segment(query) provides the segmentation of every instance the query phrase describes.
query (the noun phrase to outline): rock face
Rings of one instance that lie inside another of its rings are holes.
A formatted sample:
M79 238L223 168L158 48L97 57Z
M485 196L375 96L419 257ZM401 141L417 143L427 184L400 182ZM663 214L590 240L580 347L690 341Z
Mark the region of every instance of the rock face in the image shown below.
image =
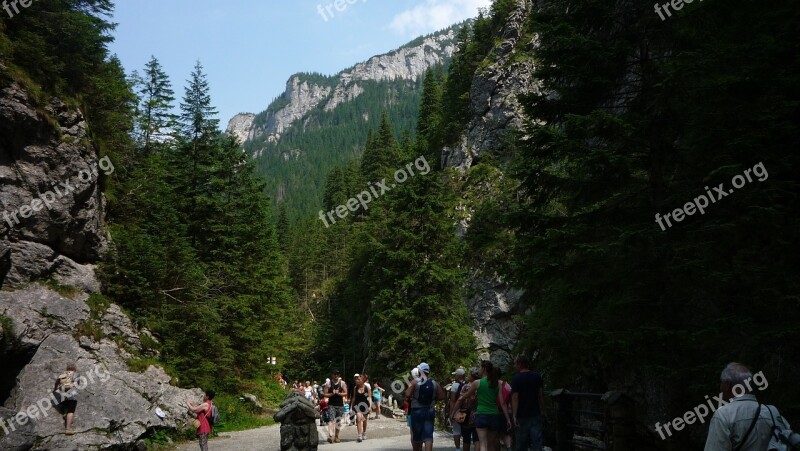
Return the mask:
M250 134L255 117L255 114L249 113L243 113L235 116L230 120L226 132L236 137L240 142L244 142L251 138Z
M110 160L100 160L87 140L87 125L82 114L57 100L40 107L17 82L0 87L0 215L0 260L4 258L8 263L0 265L1 284L17 286L32 280L52 278L64 284L73 285L88 291L99 291L99 286L94 276L95 268L93 264L107 248L107 238L103 228L105 201L100 188L103 179L114 172Z
M287 83L285 92L264 112L259 115L240 114L231 119L228 125L228 132L238 137L244 142L265 135L270 142L277 142L289 127L294 126L310 112L318 108L328 112L342 104L354 100L364 92L363 83L368 82L376 82L400 79L414 81L423 76L426 70L449 59L455 51L455 39L458 28L453 27L438 33L427 37L407 46L386 54L373 57L364 63L360 63L331 77L315 76L311 77L306 74L297 74L292 76Z
M531 0L516 0L516 6L507 19L502 32L502 39L491 51L484 66L473 78L470 93L470 121L457 146L442 149L442 161L446 167L453 167L465 174L481 155L498 151L502 149L506 135L522 125L523 112L517 96L531 92L536 86L532 76L534 64L525 58L518 61L514 59L516 52L530 52L535 43L523 33L524 25L533 7ZM481 358L490 358L493 363L506 370L511 369L514 348L520 336L521 328L518 318L524 313L520 302L523 292L508 285L502 276L481 268L472 268L467 279L467 304L471 313ZM471 218L471 200L464 198L464 205L458 207L465 213L455 226L456 233L463 237L468 231Z
M31 357L15 377L14 386L5 400L2 417L10 417L12 413L27 412L4 424L10 433L0 438L0 449L67 450L106 449L130 449L150 428L182 429L190 426L191 420L185 403L185 399L200 400L204 394L199 389L185 390L170 385L170 377L159 367L151 366L143 373L131 372L126 361L143 350L136 328L117 306L112 305L93 315L86 302L87 294L78 294L75 299L64 298L44 287L35 285L15 292L0 292L0 314L10 319L13 325L12 347L4 352ZM69 362L76 363L79 374L76 417L74 424L75 436L65 436L63 421L52 405L49 399L55 380ZM97 330L92 337L80 336L75 331ZM3 378L14 377L3 368ZM163 419L158 415L156 408L163 412Z
M516 7L509 16L502 33L502 40L491 52L487 60L492 63L477 73L473 79L470 95L470 110L471 120L458 145L453 148L444 148L442 155L445 166L458 168L464 171L472 165L474 159L485 153L495 151L503 147L503 136L522 125L522 110L517 97L528 93L537 88L533 79L533 63L529 61L514 62L514 53L520 51L530 51L535 44L530 38L526 38L523 32L525 21L533 9L532 0L516 0Z
M131 372L129 361L154 353L143 346L142 335L155 342L146 330L139 330L118 306L94 303L96 311L92 311L86 301L101 288L95 273L95 266L109 246L104 224L105 202L101 189L104 179L113 175L114 167L109 158L99 158L87 134L88 126L81 112L55 99L43 104L17 82L0 81L0 262L0 303L0 420L0 450L59 450L130 449L151 428L180 429L191 423L184 399L202 400L201 390L183 390L170 385L171 377L160 368L151 365L143 373ZM56 412L50 397L56 377L64 371L68 363L76 363L79 375L75 435L65 436L62 416ZM47 280L74 287L74 298L66 298L32 281ZM0 80L10 78L1 73Z

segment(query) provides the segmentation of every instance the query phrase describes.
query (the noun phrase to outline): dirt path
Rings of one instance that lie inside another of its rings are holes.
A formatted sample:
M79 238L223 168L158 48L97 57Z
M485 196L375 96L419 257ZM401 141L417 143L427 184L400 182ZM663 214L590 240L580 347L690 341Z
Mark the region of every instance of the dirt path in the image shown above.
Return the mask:
M397 420L386 418L370 421L367 428L367 440L361 443L356 442L357 433L355 426L345 426L340 435L342 442L338 444L327 444L327 430L319 426L320 438L320 450L392 451L411 451L409 431L404 420ZM272 426L251 430L224 434L220 437L211 441L209 445L210 451L280 451L279 445L280 437L279 426ZM434 451L453 450L452 435L442 432L437 432L434 441ZM197 451L200 447L195 443L185 443L177 446L176 451Z

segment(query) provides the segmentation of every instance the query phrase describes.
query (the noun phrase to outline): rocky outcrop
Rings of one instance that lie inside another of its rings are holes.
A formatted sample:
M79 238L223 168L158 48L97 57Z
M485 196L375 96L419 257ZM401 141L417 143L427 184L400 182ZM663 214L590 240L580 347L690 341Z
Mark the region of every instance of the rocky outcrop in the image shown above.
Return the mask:
M395 80L418 80L429 68L443 63L451 57L455 50L455 40L458 27L451 28L424 38L414 43L389 53L373 57L331 77L311 76L304 74L296 74L289 79L284 92L265 112L253 117L247 114L240 114L231 119L228 125L228 131L244 141L254 139L266 134L268 142L277 142L289 127L294 126L310 112L316 109L330 111L344 103L351 102L365 92L363 82L375 82ZM255 158L261 155L256 151Z
M228 122L227 133L237 138L242 143L250 139L251 135L252 126L255 119L255 114L249 113L242 113L236 115Z
M87 124L81 112L55 100L40 106L19 83L12 82L0 87L0 215L0 255L9 261L7 268L0 268L4 285L18 286L32 280L52 279L90 291L99 291L94 264L107 248L107 237L103 229L105 201L101 188L102 180L114 171L109 159L100 160L87 138Z
M443 148L442 161L445 166L455 168L466 174L481 155L500 151L508 134L523 125L523 111L517 97L531 92L536 86L533 76L533 61L529 58L515 58L520 53L529 54L534 46L533 40L524 34L524 26L533 6L531 0L516 0L516 6L506 21L498 44L491 50L485 62L473 78L470 93L470 121L456 146ZM520 302L523 292L509 285L503 276L483 268L474 267L470 269L466 285L468 294L466 300L472 317L479 355L506 370L511 369L514 349L521 333L520 319L525 312ZM493 186L501 183L504 174L499 173L496 178L480 189L483 193L473 197L464 192L462 201L457 208L455 230L461 238L468 233L475 204L480 201L481 196L493 192Z
M468 295L467 304L473 320L474 333L478 346L480 358L491 360L494 365L507 369L512 367L514 355L513 351L521 331L521 325L519 320L525 312L519 302L524 292L509 286L496 274L486 274L478 270L474 270L469 273L467 287Z
M150 428L179 429L190 427L191 420L185 403L186 399L201 400L203 394L199 389L185 390L170 385L170 378L161 367L149 366L144 373L130 371L127 361L144 351L137 329L119 307L113 304L93 313L86 301L89 295L79 294L73 299L64 298L44 287L35 284L27 288L11 292L0 292L0 314L10 319L13 325L13 348L4 352L30 356L29 360L15 377L14 387L5 399L2 417L16 416L13 423L6 422L9 433L0 438L0 449L66 450L105 449L130 449ZM79 375L76 417L74 425L75 435L65 436L62 417L52 407L48 400L56 379L70 361L77 365ZM2 376L9 377L5 367Z
M473 80L470 93L470 123L456 146L445 148L442 153L442 160L445 166L458 168L463 171L467 170L480 155L502 149L505 135L522 125L522 108L517 97L532 92L537 86L533 78L533 62L529 60L516 61L514 55L520 52L530 52L534 45L533 39L524 34L524 24L533 7L531 0L516 0L516 7L511 13L503 29L500 42L491 52L487 59L490 63L476 74Z

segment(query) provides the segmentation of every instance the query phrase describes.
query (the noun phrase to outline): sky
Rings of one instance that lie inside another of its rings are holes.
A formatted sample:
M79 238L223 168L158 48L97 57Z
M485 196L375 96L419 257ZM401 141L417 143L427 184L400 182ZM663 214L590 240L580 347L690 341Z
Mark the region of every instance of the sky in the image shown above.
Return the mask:
M388 52L421 35L433 32L477 15L478 8L491 6L490 0L151 0L117 0L113 21L118 24L110 50L119 57L128 73L142 69L152 55L158 58L171 80L178 100L183 96L184 87L196 61L200 60L208 77L213 102L219 112L222 128L226 127L229 119L240 112L258 113L264 110L273 99L282 93L290 76L298 72L316 72L334 74L372 56Z

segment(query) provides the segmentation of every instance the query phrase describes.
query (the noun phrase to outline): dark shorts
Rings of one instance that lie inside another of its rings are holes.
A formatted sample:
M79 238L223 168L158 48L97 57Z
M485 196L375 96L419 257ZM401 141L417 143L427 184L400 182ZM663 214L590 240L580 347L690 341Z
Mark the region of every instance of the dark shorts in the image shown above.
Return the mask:
M412 440L413 443L421 443L433 440L434 429L435 411L433 408L418 408L416 409L412 409L410 417L411 418Z
M62 414L75 413L77 405L77 400L66 400L62 402L57 406L58 411Z
M476 443L480 441L477 434L477 429L473 427L461 426L461 436L465 444Z
M335 421L341 419L344 415L344 407L342 406L329 406L328 411L328 415L329 421Z
M501 423L501 415L477 414L475 422L475 427L479 429L488 429L492 431L498 431L503 432L506 428Z

